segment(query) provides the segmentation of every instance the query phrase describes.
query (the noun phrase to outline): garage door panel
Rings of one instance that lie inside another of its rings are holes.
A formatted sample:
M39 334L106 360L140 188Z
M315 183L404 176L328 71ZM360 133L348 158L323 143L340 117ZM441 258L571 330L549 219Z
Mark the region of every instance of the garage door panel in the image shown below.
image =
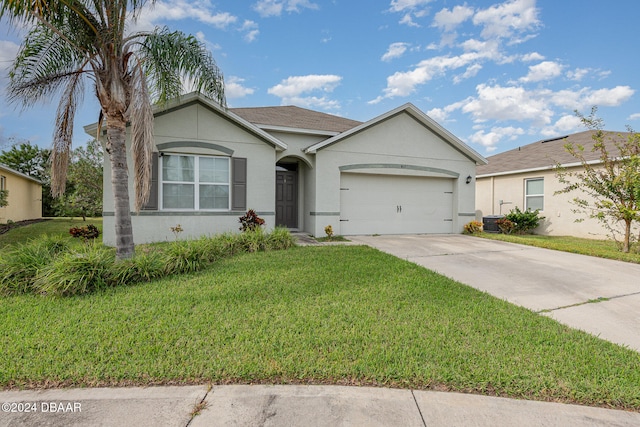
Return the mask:
M341 178L341 234L401 234L424 233L452 233L453 179L445 179L407 176L354 174L342 173Z

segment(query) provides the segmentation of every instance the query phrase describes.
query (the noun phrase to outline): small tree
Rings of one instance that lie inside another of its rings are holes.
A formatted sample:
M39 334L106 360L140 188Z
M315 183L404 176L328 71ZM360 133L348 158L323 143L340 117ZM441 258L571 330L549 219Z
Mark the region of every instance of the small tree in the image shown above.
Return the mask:
M598 220L607 228L615 241L618 232L616 226L622 221L624 228L624 235L621 247L622 252L629 252L631 244L631 232L633 223L640 220L640 136L631 129L625 138L621 134L614 138L602 131L603 123L601 119L596 117L597 108L593 107L589 116L586 117L577 112L576 113L586 127L596 132L593 133L594 145L591 151L599 153L599 162L594 164L585 158L585 146L570 144L564 145L567 152L577 159L582 166L581 170L568 170L560 165L556 166L556 176L565 187L555 194L579 191L586 197L575 197L572 201L577 208L572 211ZM577 222L584 221L581 217Z

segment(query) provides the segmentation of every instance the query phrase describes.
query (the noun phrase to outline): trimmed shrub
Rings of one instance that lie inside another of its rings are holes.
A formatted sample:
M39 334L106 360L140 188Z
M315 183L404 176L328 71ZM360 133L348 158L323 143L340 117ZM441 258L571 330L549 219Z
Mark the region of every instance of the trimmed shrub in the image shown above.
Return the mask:
M531 211L532 210L521 211L518 207L514 207L504 218L514 223L513 232L520 234L525 234L529 233L534 229L539 226L541 221L546 218L539 216L539 210Z
M59 236L51 236L45 235L36 240L32 240L24 244L19 245L5 254L0 261L0 292L6 294L26 293L34 291L33 283L38 272L45 266L52 261L55 256L69 248L68 242L63 238Z
M106 288L111 282L110 278L115 261L115 251L111 248L106 248L100 244L90 243L55 257L52 261L41 268L36 275L33 284L34 289L41 294L64 296L84 294L97 290Z
M481 222L477 221L474 220L464 225L464 233L467 234L478 234L482 232L483 230L483 225Z

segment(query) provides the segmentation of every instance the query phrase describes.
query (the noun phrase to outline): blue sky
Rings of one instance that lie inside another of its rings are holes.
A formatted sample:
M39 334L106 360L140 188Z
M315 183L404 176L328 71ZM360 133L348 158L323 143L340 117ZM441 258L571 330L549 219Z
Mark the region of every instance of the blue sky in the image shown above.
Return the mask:
M226 79L227 100L230 107L294 105L365 121L410 101L480 153L486 156L543 139L583 130L573 110L588 114L592 105L597 105L607 129L624 131L626 124L640 130L639 67L637 18L640 14L640 3L636 0L510 0L506 1L454 0L373 0L358 2L351 0L297 0L201 1L165 0L146 10L132 30L164 25L195 35L210 48ZM0 145L13 138L49 146L57 102L23 111L7 104L3 94L7 69L18 48L22 35L5 21L0 22ZM74 142L79 145L89 139L81 127L98 119L98 106L89 91L76 119Z

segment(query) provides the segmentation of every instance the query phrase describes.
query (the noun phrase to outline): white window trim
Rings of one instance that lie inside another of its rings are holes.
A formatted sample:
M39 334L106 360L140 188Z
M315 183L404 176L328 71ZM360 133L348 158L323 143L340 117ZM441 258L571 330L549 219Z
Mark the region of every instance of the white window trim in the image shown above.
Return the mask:
M544 187L544 177L538 177L534 178L526 178L524 181L524 211L529 210L528 201L530 197L542 197L542 209L540 209L541 212L544 211L545 204ZM527 194L527 183L530 181L542 181L543 187L543 192L539 194Z
M231 211L231 161L230 157L222 156L200 155L169 152L163 152L158 158L159 162L158 173L159 197L159 210L164 211L169 211L192 212L198 211L217 212L226 212ZM194 157L194 182L182 181L165 181L163 171L164 156L173 156ZM194 186L194 208L164 208L164 183L169 184L185 184ZM199 170L200 158L219 158L226 159L228 164L228 174L226 183L200 183L199 178ZM228 188L228 195L227 208L219 209L201 209L199 205L200 201L200 184L207 185L226 185Z

